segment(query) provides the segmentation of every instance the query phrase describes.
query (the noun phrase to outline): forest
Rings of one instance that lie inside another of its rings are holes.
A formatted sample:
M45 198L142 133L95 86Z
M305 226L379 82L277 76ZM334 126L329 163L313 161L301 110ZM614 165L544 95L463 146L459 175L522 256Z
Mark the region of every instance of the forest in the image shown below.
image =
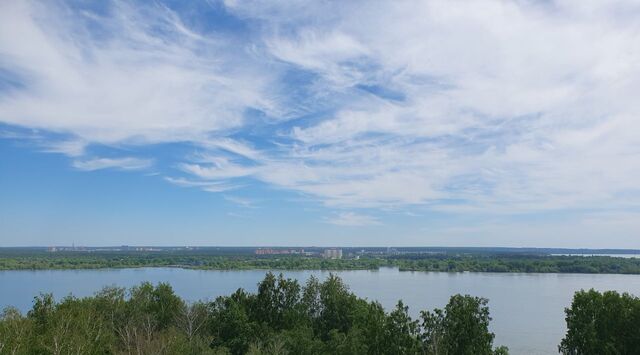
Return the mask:
M339 277L332 275L322 282L312 276L303 286L294 280L267 273L254 294L239 289L231 295L218 297L215 301L188 303L175 294L170 285L143 283L128 290L115 287L105 288L91 297L77 298L70 296L56 302L50 293L34 297L32 309L24 315L14 308L6 308L0 316L0 354L278 354L436 354L489 355L508 354L508 347L493 345L494 334L488 331L491 319L487 299L465 295L453 295L443 309L423 310L417 320L412 318L407 307L400 300L394 309L386 312L380 304L357 297ZM635 354L640 345L640 299L627 294L589 290L577 292L571 305L566 310L567 332L558 349L562 354Z
M456 254L452 253L429 254L374 255L352 256L341 259L325 259L318 256L292 255L215 254L210 253L181 251L179 252L66 252L48 253L44 252L0 253L0 270L74 269L125 268L150 267L171 267L224 270L239 269L304 270L349 270L364 269L373 270L383 267L396 267L403 271L476 272L568 273L640 274L640 258L628 258L604 256L568 256L529 254L485 253Z

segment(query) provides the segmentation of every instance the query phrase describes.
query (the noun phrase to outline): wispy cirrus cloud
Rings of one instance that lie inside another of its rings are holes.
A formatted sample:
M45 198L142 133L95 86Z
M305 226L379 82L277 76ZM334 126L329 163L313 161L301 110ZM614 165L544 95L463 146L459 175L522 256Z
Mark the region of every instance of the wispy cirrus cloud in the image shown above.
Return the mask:
M45 147L43 150L44 152L53 153L58 153L66 155L72 157L78 157L84 155L87 144L85 141L76 139L70 140L59 140L47 141L44 143Z
M228 195L224 195L224 199L228 201L238 205L245 208L256 208L255 201L250 199L236 196Z
M213 181L191 180L183 178L165 177L165 180L175 185L183 187L196 187L208 192L221 192L235 189L241 186L235 185L231 185L223 181Z
M141 170L146 169L152 166L153 161L148 159L142 159L131 157L126 157L122 158L96 158L81 160L75 160L72 165L79 170L92 171L106 169L137 170Z
M355 227L364 226L381 225L380 221L374 217L366 215L354 213L355 212L341 212L334 216L326 218L325 221L330 224L341 226L346 226Z
M243 54L243 48L230 38L213 35L203 36L191 30L174 11L163 5L140 6L120 1L107 2L108 13L79 9L64 3L28 1L24 2L2 2L0 14L0 49L2 53L1 66L21 79L25 87L10 90L0 97L0 116L5 123L70 133L91 142L108 143L140 143L194 141L210 133L241 126L244 112L248 107L268 111L276 108L267 88L272 81L272 70L261 70L262 64Z
M313 73L323 80L313 88L351 99L337 107L336 113L317 123L293 126L291 137L295 140L284 158L287 171L296 168L298 178L280 173L278 163L267 167L262 178L314 196L330 204L349 206L373 206L413 204L431 204L433 208L451 211L488 210L501 213L594 207L619 207L638 203L620 197L630 191L638 192L634 177L640 176L638 138L629 132L638 128L640 109L632 93L640 86L640 68L632 63L640 53L640 30L630 14L639 14L640 8L628 3L612 1L575 5L560 1L545 3L483 1L472 4L439 1L388 3L373 7L362 1L339 5L315 4L312 11L290 11L278 5L235 0L228 6L243 16L260 18L272 27L265 35L271 53L280 60ZM328 14L314 21L318 12ZM304 164L288 164L293 160Z

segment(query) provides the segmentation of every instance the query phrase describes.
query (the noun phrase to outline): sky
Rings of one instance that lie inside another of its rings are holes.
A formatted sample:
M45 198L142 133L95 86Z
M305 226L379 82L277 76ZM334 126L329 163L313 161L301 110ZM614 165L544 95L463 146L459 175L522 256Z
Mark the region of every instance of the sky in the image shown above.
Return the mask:
M478 0L470 2L442 0L408 1L139 1L0 1L0 246L103 245L468 246L640 248L640 3L633 1Z

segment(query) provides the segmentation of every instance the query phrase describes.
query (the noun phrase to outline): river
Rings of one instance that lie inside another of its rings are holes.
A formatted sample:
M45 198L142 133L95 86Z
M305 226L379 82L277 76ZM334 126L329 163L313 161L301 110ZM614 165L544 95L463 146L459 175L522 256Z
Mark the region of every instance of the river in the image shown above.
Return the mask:
M400 298L409 306L412 314L416 317L421 309L443 308L451 295L458 293L488 298L492 318L491 329L496 335L495 345L508 345L512 354L556 354L558 345L565 332L564 307L570 305L574 292L581 289L614 290L640 295L640 275L580 274L467 273L421 272L402 272L392 268L384 268L377 271L342 271L336 272L358 296L378 301L386 308L390 310ZM131 286L144 281L170 283L178 295L189 301L211 299L217 296L230 294L238 288L255 291L256 285L263 277L266 271L260 270L237 271L191 270L172 268L142 268L138 269L68 270L0 271L0 308L12 305L25 312L31 307L33 297L42 292L53 293L57 299L70 294L88 297L106 285ZM326 271L284 271L285 276L304 282L311 274L324 279L330 273Z

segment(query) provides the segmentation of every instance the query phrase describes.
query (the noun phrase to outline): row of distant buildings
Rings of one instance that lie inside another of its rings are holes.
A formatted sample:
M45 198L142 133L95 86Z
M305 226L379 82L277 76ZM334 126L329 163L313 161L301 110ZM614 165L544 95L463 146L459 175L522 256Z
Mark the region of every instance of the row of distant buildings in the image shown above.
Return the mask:
M329 259L342 259L343 255L342 249L334 248L324 249L321 253L317 251L313 252L307 252L303 249L294 249L272 248L259 248L255 250L255 255L301 255L312 256L314 255Z
M52 246L47 248L47 252L64 252L68 251L81 252L118 252L127 251L150 252L173 251L185 250L188 251L195 249L189 246L183 247L150 247L138 246L136 247L125 245L113 247L93 247L77 246L73 245L71 246Z
M47 249L50 253L61 252L67 252L71 251L76 252L148 252L181 251L189 251L199 249L192 247L159 247L137 246L130 246L126 245L110 247L88 247L72 245L73 246L52 246ZM339 248L327 248L325 249L314 247L310 250L306 250L302 248L286 248L277 247L273 248L259 248L254 250L254 255L300 255L321 257L327 259L343 259L343 250ZM358 254L349 253L347 257L352 257L359 258Z
M309 252L305 253L304 249L281 249L263 248L259 248L255 250L255 254L258 255L288 255L292 254L297 255L309 255L313 254Z

